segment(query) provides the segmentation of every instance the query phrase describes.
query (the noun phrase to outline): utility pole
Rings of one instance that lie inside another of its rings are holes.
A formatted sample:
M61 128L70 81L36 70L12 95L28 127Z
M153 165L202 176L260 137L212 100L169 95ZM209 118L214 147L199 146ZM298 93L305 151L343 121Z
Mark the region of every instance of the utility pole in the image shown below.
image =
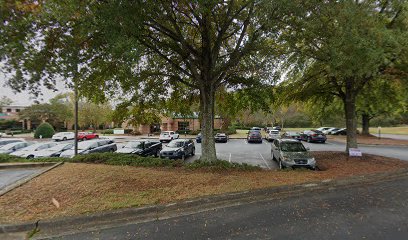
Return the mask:
M75 123L74 124L74 155L76 156L78 153L78 87L76 82L74 79L74 119Z

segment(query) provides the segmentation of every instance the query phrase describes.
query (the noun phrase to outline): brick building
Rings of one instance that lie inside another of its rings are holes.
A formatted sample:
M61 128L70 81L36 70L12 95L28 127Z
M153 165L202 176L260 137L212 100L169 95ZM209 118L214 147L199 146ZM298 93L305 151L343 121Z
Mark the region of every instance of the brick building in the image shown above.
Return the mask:
M150 134L155 132L166 131L181 131L185 130L196 131L201 129L201 125L197 114L193 114L193 116L183 117L179 116L169 117L161 117L161 123L154 124L148 125L142 124L137 126L133 126L126 122L122 124L122 128L133 129L138 131L143 134ZM214 129L220 129L222 126L223 120L217 115L214 120Z
M13 120L21 122L22 129L25 129L30 130L31 128L31 121L27 120L29 119L25 119L21 120L19 117L19 113L24 110L28 106L20 106L8 105L4 105L6 106L1 106L0 120Z

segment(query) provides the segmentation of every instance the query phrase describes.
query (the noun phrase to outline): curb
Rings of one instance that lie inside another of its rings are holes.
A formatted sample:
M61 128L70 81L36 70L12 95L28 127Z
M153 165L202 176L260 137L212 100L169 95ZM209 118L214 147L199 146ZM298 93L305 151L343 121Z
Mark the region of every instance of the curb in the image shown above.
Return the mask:
M279 197L277 194L282 194L283 197L293 194L306 193L312 191L332 190L338 187L348 187L366 183L371 183L396 179L408 176L408 169L402 169L402 170L364 175L335 180L331 179L300 184L269 188L240 192L217 195L181 201L173 203L135 208L130 208L118 210L111 210L87 215L83 215L40 220L38 227L43 234L50 233L58 234L88 229L99 229L120 224L143 222L162 219L166 219L172 217L181 216L215 209L225 207L231 207L247 203L263 201ZM12 233L29 231L35 228L35 221L18 224L14 224L0 225L0 233Z
M59 166L65 162L60 162L56 163L47 163L32 165L36 167L44 166L42 167L51 166L37 173L31 175L25 178L19 180L12 184L7 186L4 188L0 190L0 197L7 193L8 192L26 183L34 178L35 178ZM27 164L25 165L20 165L20 169L22 166L27 167L31 165ZM18 167L13 167L16 168ZM1 234L1 229L0 232Z
M40 162L36 163L32 162L29 163L23 162L19 163L8 163L0 164L0 169L20 168L27 168L44 167L51 166L55 164L56 163L50 162Z

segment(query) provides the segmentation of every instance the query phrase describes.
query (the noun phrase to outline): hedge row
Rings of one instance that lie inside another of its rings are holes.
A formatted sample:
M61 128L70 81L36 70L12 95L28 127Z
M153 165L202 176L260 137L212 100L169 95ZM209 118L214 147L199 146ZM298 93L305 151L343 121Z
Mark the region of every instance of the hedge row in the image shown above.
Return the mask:
M143 157L131 154L109 153L93 153L95 154L79 155L73 158L41 158L27 159L4 154L0 154L0 163L15 162L61 162L61 161L77 163L88 163L114 165L146 167L164 167L192 169L226 170L238 170L247 171L260 170L261 168L257 166L247 165L249 164L232 163L223 160L219 160L212 162L201 161L199 160L192 163L186 163L181 160L175 160L163 159L152 157Z

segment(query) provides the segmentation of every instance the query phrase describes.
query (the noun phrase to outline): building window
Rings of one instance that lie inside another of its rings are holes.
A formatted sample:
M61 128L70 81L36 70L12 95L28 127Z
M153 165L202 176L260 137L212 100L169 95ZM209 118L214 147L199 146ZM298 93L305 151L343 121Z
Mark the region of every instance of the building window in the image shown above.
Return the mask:
M178 122L178 130L189 130L189 122Z
M19 112L20 112L20 109L17 109L14 111Z
M8 108L5 110L8 112L12 112L12 109Z

